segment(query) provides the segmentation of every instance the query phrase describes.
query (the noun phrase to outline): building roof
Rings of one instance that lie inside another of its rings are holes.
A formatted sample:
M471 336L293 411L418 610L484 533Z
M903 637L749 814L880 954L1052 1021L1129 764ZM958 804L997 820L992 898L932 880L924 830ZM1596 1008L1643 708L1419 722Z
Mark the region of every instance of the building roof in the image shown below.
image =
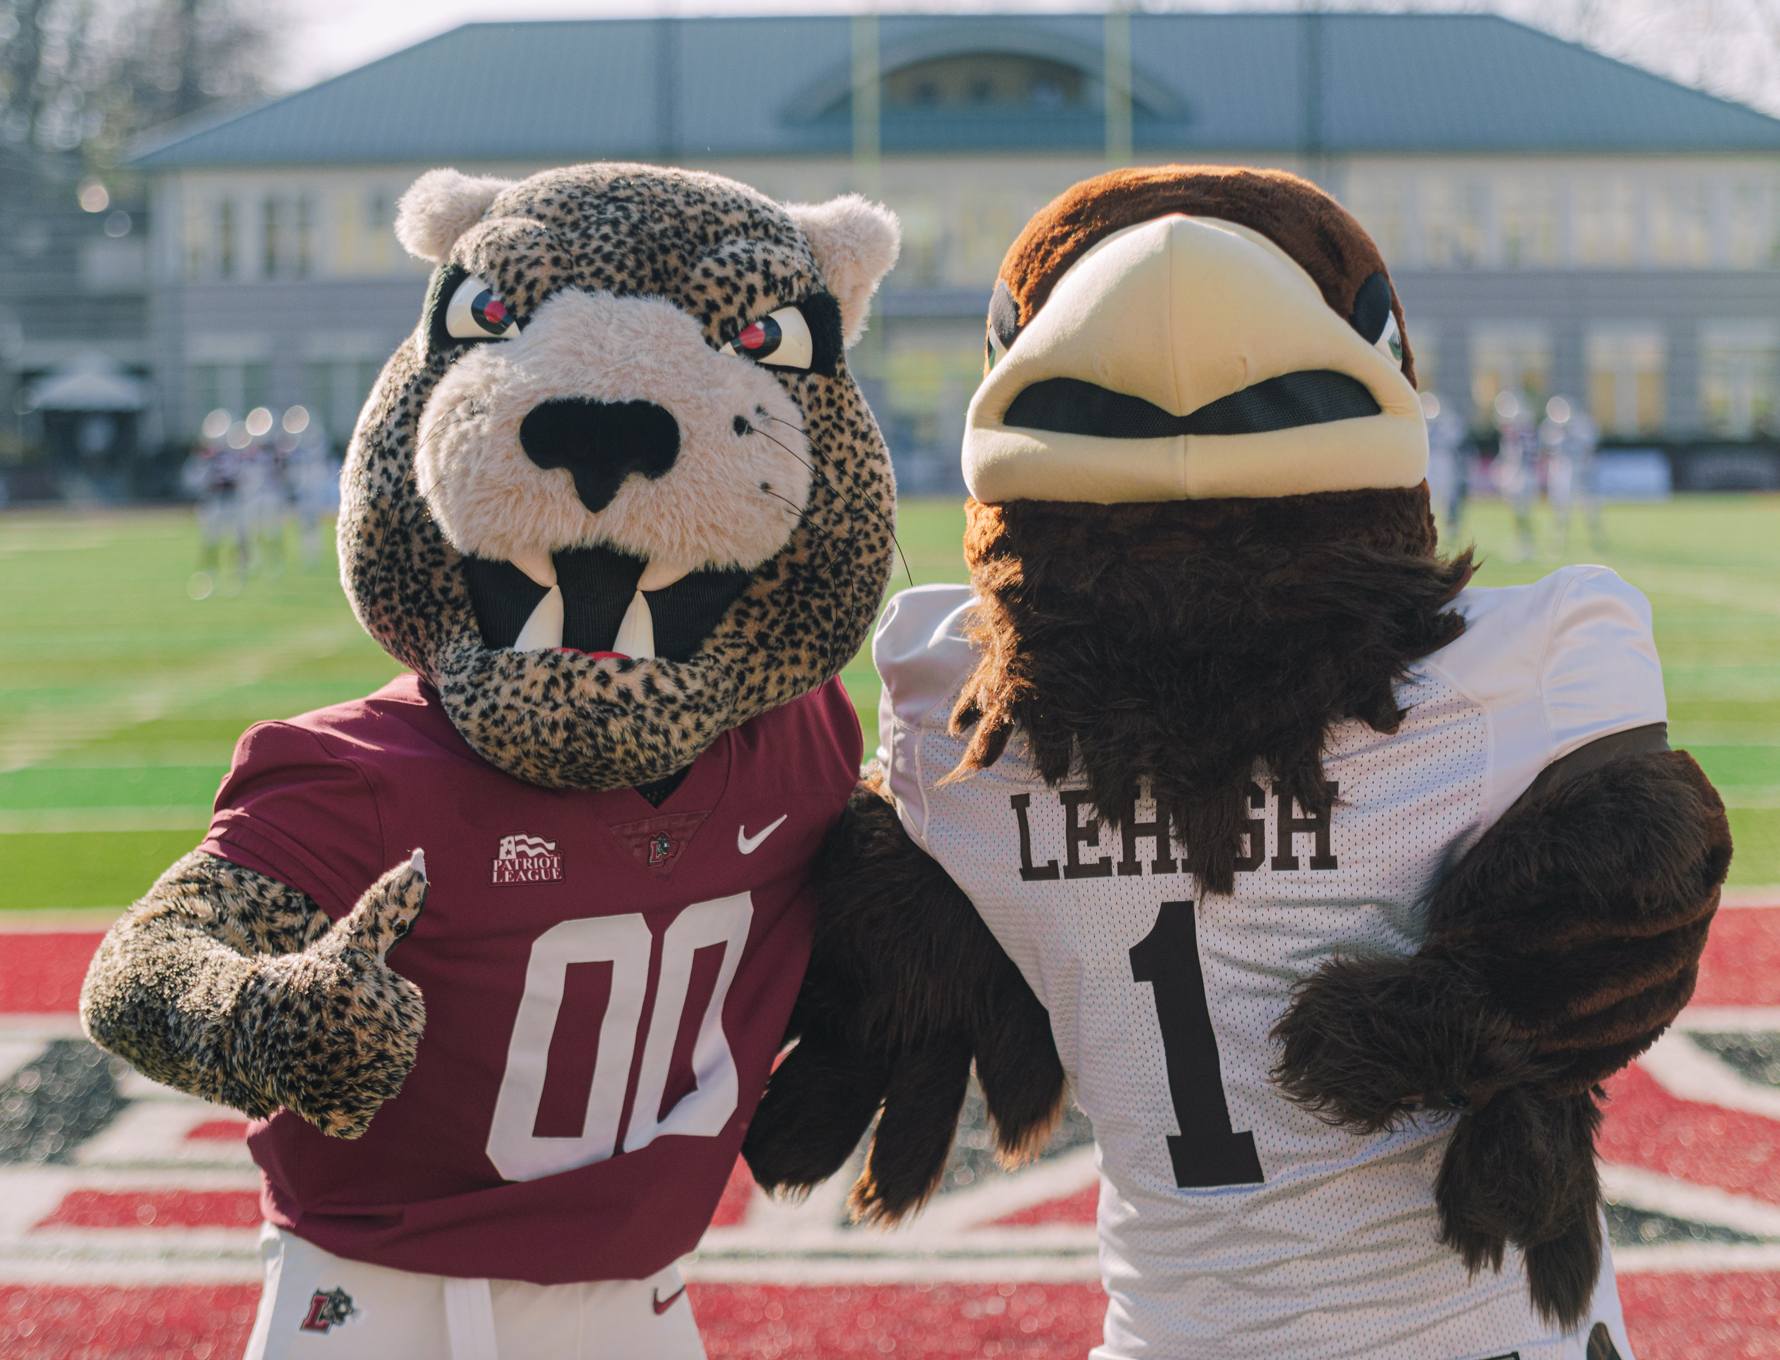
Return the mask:
M463 26L307 89L225 118L149 136L133 160L142 169L256 164L372 164L848 153L853 21L845 15L476 23ZM1295 152L1755 152L1780 150L1780 120L1686 87L1503 18L1484 15L1242 14L1131 14L1135 146L1140 153ZM878 23L882 68L888 73L948 57L1007 52L1078 72L1081 97L1051 106L885 106L880 129L884 152L1094 148L1102 144L1103 18L1100 14L1005 16L884 15Z

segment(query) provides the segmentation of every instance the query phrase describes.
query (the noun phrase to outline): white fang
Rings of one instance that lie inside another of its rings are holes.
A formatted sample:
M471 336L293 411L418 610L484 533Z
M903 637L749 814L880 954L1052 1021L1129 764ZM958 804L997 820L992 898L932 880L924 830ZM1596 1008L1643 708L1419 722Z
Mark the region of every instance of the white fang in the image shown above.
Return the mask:
M656 655L651 611L642 590L637 590L620 624L611 649L631 658L651 658Z
M513 644L512 650L523 652L561 648L564 623L564 607L560 586L553 584L535 607Z

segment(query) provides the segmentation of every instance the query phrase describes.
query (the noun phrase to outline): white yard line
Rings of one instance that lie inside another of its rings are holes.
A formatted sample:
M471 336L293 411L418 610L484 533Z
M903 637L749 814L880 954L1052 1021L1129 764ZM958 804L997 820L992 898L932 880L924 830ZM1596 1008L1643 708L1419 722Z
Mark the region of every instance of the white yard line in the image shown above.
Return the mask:
M1780 908L1780 885L1728 887L1721 891L1721 908Z
M1780 1238L1780 1207L1752 1198L1670 1177L1640 1168L1605 1163L1600 1167L1604 1195L1610 1200L1685 1221L1725 1227L1757 1236Z
M839 1284L970 1283L1099 1283L1098 1260L1092 1251L1075 1257L986 1256L977 1258L918 1256L845 1259L789 1256L781 1259L736 1259L714 1256L703 1246L679 1262L683 1277L696 1282L793 1286Z
M229 690L260 681L284 666L334 654L362 635L355 621L309 628L255 651L207 656L191 666L67 708L50 707L28 711L0 726L0 773L23 769L59 753L220 696Z
M1742 1007L1690 1006L1683 1010L1674 1022L1673 1028L1686 1031L1709 1033L1780 1033L1780 1007L1756 1006Z
M201 830L209 825L212 809L207 805L52 808L16 810L0 810L0 835L87 832L115 833L119 832Z
M1780 785L1716 785L1717 790L1727 808L1744 809L1765 809L1780 808Z
M1656 1042L1637 1062L1668 1093L1680 1099L1780 1120L1780 1090L1745 1080L1731 1068L1696 1045L1685 1033L1669 1032Z
M1612 1252L1616 1274L1655 1273L1780 1272L1780 1244L1734 1244L1678 1243L1646 1247L1615 1247Z

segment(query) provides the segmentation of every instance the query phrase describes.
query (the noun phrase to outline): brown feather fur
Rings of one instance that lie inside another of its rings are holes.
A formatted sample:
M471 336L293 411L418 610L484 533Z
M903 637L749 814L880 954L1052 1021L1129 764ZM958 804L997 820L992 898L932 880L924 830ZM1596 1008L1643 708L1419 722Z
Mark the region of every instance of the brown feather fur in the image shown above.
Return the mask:
M961 770L993 765L1017 727L1029 736L1036 769L1053 786L1077 770L1086 777L1095 804L1113 826L1146 782L1209 891L1229 894L1247 826L1246 795L1257 757L1308 812L1326 812L1332 797L1320 757L1328 726L1350 717L1393 732L1402 718L1391 689L1412 661L1456 639L1464 625L1447 607L1472 574L1471 555L1438 559L1426 484L1414 488L1278 498L1108 505L1017 502L995 507L969 501L966 555L982 603L973 635L981 657L953 712L954 728L974 730Z
M908 837L876 771L868 774L825 844L814 877L820 903L817 937L795 1019L806 1036L776 1070L743 1148L757 1182L770 1189L805 1189L839 1168L863 1135L881 1097L883 1114L868 1165L850 1200L856 1217L891 1223L918 1209L934 1191L946 1164L973 1054L1002 1162L1014 1165L1043 1149L1061 1114L1065 1080L1045 1011L960 888Z
M1336 959L1306 980L1274 1033L1282 1054L1274 1076L1287 1095L1326 1119L1364 1132L1388 1126L1418 1105L1466 1110L1445 1153L1437 1191L1443 1236L1473 1268L1499 1267L1508 1241L1526 1249L1532 1299L1545 1315L1570 1326L1579 1320L1592 1292L1601 1254L1593 1139L1600 1117L1593 1089L1653 1043L1691 997L1699 959L1732 850L1722 802L1686 752L1628 755L1521 800L1483 836L1436 891L1425 948L1414 958Z

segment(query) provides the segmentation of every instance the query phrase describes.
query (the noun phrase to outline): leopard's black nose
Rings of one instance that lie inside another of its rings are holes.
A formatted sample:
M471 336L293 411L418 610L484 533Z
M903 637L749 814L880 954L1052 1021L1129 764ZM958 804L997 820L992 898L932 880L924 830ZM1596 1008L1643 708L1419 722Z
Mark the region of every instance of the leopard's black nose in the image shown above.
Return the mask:
M674 465L680 443L677 419L663 407L644 401L610 402L573 398L548 401L534 408L520 424L520 441L527 456L542 469L569 468L580 500L593 513L609 505L626 477L636 471L652 479L661 477Z

